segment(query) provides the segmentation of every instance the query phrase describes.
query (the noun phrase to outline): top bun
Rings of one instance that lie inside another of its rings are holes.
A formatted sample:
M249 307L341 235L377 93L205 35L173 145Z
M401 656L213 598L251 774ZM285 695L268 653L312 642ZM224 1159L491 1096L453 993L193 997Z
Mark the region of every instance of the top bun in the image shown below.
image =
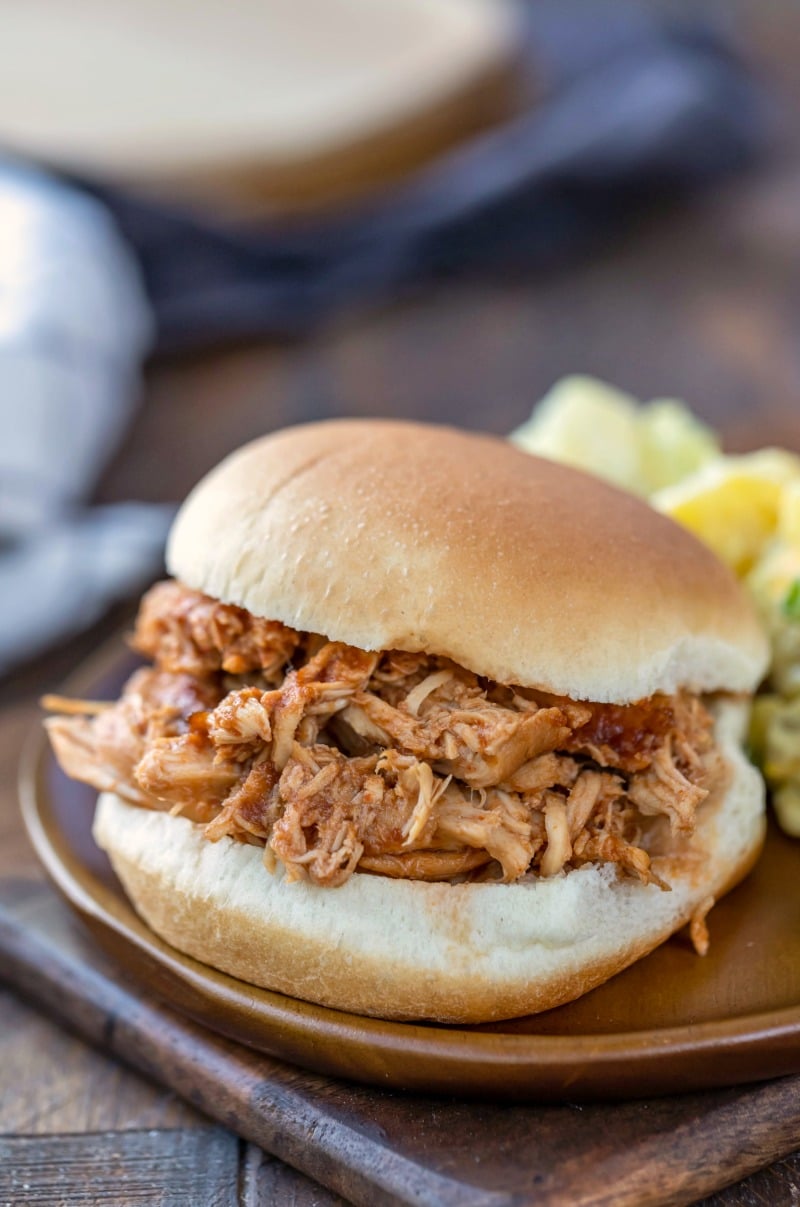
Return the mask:
M227 458L195 488L178 514L168 544L168 569L188 586L258 615L365 649L398 649L446 656L474 672L500 682L539 688L578 699L626 704L660 691L754 691L767 666L768 647L748 600L731 573L693 536L637 499L593 477L527 454L502 440L441 427L375 420L339 420L288 429L253 442Z

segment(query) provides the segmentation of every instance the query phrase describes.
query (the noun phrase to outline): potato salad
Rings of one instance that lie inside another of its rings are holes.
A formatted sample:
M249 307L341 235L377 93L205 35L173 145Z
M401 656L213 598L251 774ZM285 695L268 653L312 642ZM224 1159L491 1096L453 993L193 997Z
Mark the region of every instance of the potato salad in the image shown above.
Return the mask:
M723 559L748 587L771 639L772 658L769 676L754 704L750 747L771 788L777 818L784 831L800 838L800 456L773 447L735 456L723 453L715 433L678 400L661 399L641 405L627 394L589 377L575 376L560 381L538 405L529 420L511 434L511 439L525 450L584 469L648 499L652 505L691 530Z

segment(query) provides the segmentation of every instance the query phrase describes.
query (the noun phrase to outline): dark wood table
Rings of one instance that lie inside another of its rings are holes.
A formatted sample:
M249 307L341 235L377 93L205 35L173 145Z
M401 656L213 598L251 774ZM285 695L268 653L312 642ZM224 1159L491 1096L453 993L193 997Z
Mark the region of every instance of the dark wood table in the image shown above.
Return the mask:
M153 364L138 421L97 491L102 499L177 500L222 455L253 436L288 423L333 415L387 415L419 417L505 433L527 416L532 404L556 378L573 371L594 373L643 397L680 396L723 431L729 449L745 449L773 442L800 451L800 139L800 84L800 14L777 4L741 8L742 23L755 54L782 91L790 119L768 164L701 199L649 213L604 253L546 276L447 285L392 305L344 314L306 341L288 346L257 344ZM327 1204L343 1201L195 1112L192 1108L64 1032L10 992L0 990L0 1132L30 1177L14 1202L56 1202L38 1177L55 1163L64 1171L58 1201L134 1203L264 1203ZM20 744L37 718L36 696L57 683L120 618L116 616L86 635L0 684L0 883L8 893L32 891L43 875L21 829L14 786ZM800 1199L799 1153L707 1201L722 1204L796 1204ZM0 1174L0 1202L9 1201L8 1162Z

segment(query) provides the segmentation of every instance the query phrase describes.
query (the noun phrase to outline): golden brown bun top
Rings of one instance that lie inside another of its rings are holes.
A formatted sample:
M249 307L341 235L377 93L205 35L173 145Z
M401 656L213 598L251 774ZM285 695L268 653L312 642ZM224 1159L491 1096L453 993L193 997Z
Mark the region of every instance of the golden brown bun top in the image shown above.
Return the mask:
M374 420L343 420L286 429L252 443L227 458L193 490L174 523L167 554L169 571L191 587L265 617L367 649L421 650L445 656L496 681L538 687L576 698L624 702L675 689L752 691L767 668L767 645L748 600L730 572L693 536L636 498L580 472L532 456L499 439L432 426Z

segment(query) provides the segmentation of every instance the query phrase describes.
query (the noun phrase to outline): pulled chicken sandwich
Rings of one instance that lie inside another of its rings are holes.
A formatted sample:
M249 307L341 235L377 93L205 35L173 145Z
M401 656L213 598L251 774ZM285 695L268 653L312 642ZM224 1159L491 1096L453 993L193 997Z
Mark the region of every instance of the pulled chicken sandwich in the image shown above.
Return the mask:
M175 947L245 980L333 1006L382 1016L478 1021L547 1009L586 991L648 951L688 921L699 952L709 943L704 919L713 902L748 870L763 840L763 789L738 749L748 699L766 665L765 641L735 580L694 538L635 499L584 475L531 457L493 439L411 424L342 421L279 432L234 454L197 487L176 519L167 556L174 579L153 586L142 601L131 643L150 663L134 673L115 704L70 703L47 726L63 769L102 792L94 829L140 914Z

